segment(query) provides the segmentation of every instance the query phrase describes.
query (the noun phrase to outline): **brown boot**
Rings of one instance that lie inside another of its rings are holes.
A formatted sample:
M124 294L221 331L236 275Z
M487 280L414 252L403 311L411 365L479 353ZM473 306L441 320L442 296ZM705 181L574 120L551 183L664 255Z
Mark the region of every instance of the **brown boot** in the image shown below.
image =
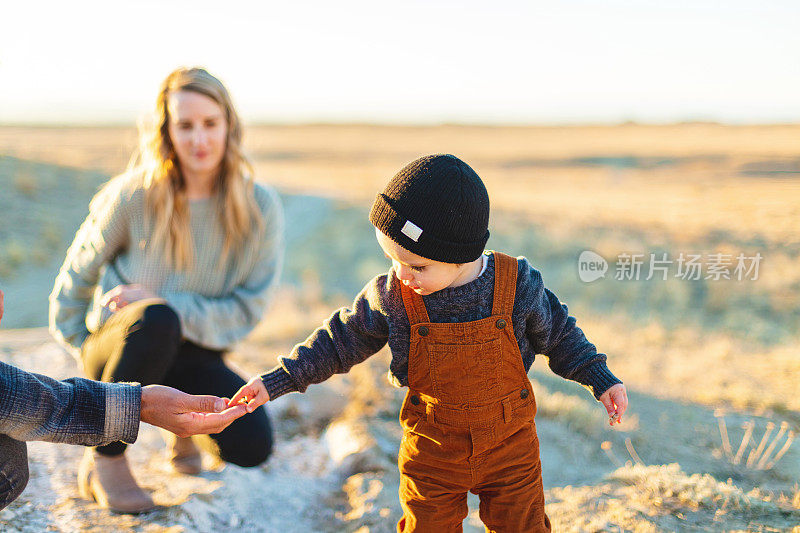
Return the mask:
M79 469L78 478L79 490L82 497L89 500L94 499L103 507L108 508L115 512L133 514L149 511L157 507L151 496L139 487L131 472L126 458L124 454L116 456L105 456L92 449L87 449Z
M185 438L178 437L170 433L166 435L167 445L167 454L174 470L182 474L195 475L199 474L202 470L202 457L199 450L194 443L191 437Z

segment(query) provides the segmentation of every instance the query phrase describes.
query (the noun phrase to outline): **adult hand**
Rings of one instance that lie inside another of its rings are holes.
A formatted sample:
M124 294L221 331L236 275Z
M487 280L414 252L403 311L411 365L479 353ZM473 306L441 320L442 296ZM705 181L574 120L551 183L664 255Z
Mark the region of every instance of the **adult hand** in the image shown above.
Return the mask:
M105 307L114 312L133 302L144 299L153 298L158 297L140 284L130 284L128 285L119 285L110 290L103 295L100 300L100 304Z
M255 376L246 384L240 388L228 402L228 406L238 405L242 405L246 406L247 412L250 413L260 406L270 400L269 395L263 382L260 376Z
M617 424L621 423L621 418L628 406L628 402L626 390L623 384L619 383L614 385L602 394L599 400L605 407L609 416L609 424L613 426L616 421Z
M227 399L206 395L190 395L170 387L159 385L149 385L142 388L141 401L141 421L163 428L174 433L180 437L186 437L197 434L219 433L235 420L247 413L246 405L237 405L226 409Z

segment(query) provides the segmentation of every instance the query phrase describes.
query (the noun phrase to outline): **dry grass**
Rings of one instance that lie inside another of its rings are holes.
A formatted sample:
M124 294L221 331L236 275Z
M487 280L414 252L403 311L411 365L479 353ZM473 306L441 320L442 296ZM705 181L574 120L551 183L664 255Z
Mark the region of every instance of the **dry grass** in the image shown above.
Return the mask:
M788 422L784 421L779 424L777 432L773 433L777 425L769 420L761 432L754 420L748 420L742 424L741 429L744 430L740 442L733 447L722 408L714 413L718 420L721 442L721 449L716 451L716 458L724 457L737 469L769 470L775 467L782 458L790 449L795 437L795 433Z
M556 531L788 530L799 522L800 492L796 487L796 444L772 469L751 470L739 477L723 448L717 461L711 454L720 441L714 422L690 416L700 405L750 411L746 414L791 423L769 456L773 459L800 420L800 362L796 349L800 324L800 237L796 227L800 209L800 126L733 127L704 124L666 126L568 127L486 127L268 126L248 128L246 142L259 176L284 190L343 200L326 203L316 227L302 215L288 222L297 235L287 256L286 285L278 292L269 315L235 357L250 373L262 371L320 324L336 306L350 301L354 291L383 266L364 216L374 194L405 163L424 153L451 152L466 158L485 179L493 201L492 247L528 256L543 273L547 285L566 301L590 340L609 355L610 366L642 400L629 413L633 415L654 397L670 399L672 408L692 401L682 412L687 420L667 438L653 426L672 422L668 412L663 422L653 405L622 429L646 460L664 448L687 450L680 460L688 472L713 472L720 480L731 475L736 481L723 482L705 474L686 475L678 466L629 465L601 485L555 488L548 492L549 511ZM763 252L765 258L758 282L647 282L582 284L576 280L576 257L581 249L592 249L609 259L622 252ZM0 128L0 154L113 174L123 170L136 138L132 128ZM548 381L535 386L543 426L565 426L572 441L600 443L599 429L607 427L601 406L587 394L569 393ZM357 367L346 377L350 390L347 418L396 419L397 391L385 386L386 352ZM43 185L24 176L7 182L20 198L39 200L65 176L90 192L97 174L41 165L35 171L57 181ZM57 224L38 214L32 239L53 250L67 218L76 226L81 221L60 214ZM42 258L13 244L0 252L0 279L4 261L14 261L14 270ZM783 492L776 496L742 489L763 481ZM764 436L760 427L739 460L745 464ZM743 436L731 425L731 454L735 458ZM757 467L780 428L776 428L752 463ZM370 477L354 494L372 495L376 486ZM0 225L0 244L14 243L13 236ZM312 414L298 411L298 419L329 420ZM397 493L388 482L389 499L394 502ZM641 437L657 433L660 443ZM622 435L607 437L621 446ZM85 214L85 202L74 211ZM386 518L375 514L375 525Z
M82 169L100 170L110 175L123 171L132 151L136 147L137 137L135 128L130 127L108 128L82 127L13 127L5 126L0 128L0 154L17 157L21 159Z
M271 303L267 316L258 325L249 338L252 342L278 344L276 345L290 346L302 340L322 323L332 310L329 304L324 301L319 292L319 284L310 281L299 287L283 286L278 289Z
M589 436L597 436L604 426L605 420L601 406L588 394L583 391L581 396L563 393L559 391L550 391L540 382L532 380L537 408L537 418L545 418L555 420L565 424L573 431L583 433Z
M643 327L631 327L629 320L622 315L610 316L581 315L580 326L591 340L610 354L610 366L618 371L633 388L659 396L697 402L711 406L728 405L741 409L791 411L800 414L800 383L789 376L800 376L800 359L794 346L780 344L772 347L752 346L720 333L710 333L686 326L670 330L654 321Z
M29 171L24 172L19 172L14 178L14 188L20 193L29 197L34 197L39 189L39 180L37 176Z
M534 222L553 224L565 232L596 225L624 226L665 233L675 240L695 239L722 228L743 238L761 237L774 242L799 243L795 222L800 214L800 187L797 182L800 156L796 142L800 126L725 126L709 124L686 124L669 126L517 127L442 126L438 127L340 126L257 126L248 128L245 143L254 161L258 176L287 190L325 194L349 200L368 201L402 165L421 154L440 152L456 153L471 163L485 180L495 207L526 211ZM0 153L76 167L98 169L110 174L123 170L137 137L133 128L36 128L0 127Z
M631 465L620 468L609 476L609 483L591 487L564 487L547 491L550 503L548 510L555 531L616 531L620 530L637 532L676 531L787 531L800 522L800 514L783 499L755 490L746 492L729 481L721 482L708 475L686 475L677 464L651 466Z
M532 222L552 225L566 233L598 225L629 227L668 235L671 239L686 242L722 228L742 238L762 237L775 242L799 242L794 223L800 213L800 185L770 172L755 178L744 170L758 164L768 169L787 162L797 166L798 150L792 139L800 132L797 126L736 128L710 125L612 127L532 128L441 127L437 128L324 127L260 128L251 131L248 142L260 176L293 190L321 192L338 197L361 201L370 199L401 166L422 153L452 152L468 160L484 179L496 208L526 212ZM664 164L649 163L650 159L668 161Z
M28 258L28 253L26 249L21 243L16 240L10 240L5 242L0 241L0 270L0 278L10 278L17 270Z
M730 482L720 482L708 475L685 475L678 464L650 466L638 464L634 464L619 469L609 476L609 479L639 488L639 499L648 501L672 511L678 511L685 509L697 510L703 507L711 509L725 509L729 507L739 510L765 504L762 500L751 498Z
M402 164L420 154L439 151L464 155L485 178L497 213L517 213L512 217L495 216L493 230L504 250L527 254L572 308L590 339L611 355L612 365L636 388L710 404L726 403L739 407L800 410L800 384L785 377L800 374L793 333L800 322L800 234L795 230L800 208L800 179L776 177L775 169L798 164L800 126L721 126L708 123L669 126L511 127L256 126L248 128L245 141L260 176L288 190L335 196L364 206ZM316 292L338 287L347 302L375 268L370 243L348 243L342 234L368 235L362 209L336 211L337 224L319 227L320 238L305 240L290 252L289 273L301 287L303 316L279 315L264 323L261 338L294 340L330 311L330 299L319 305ZM574 283L575 252L568 244L590 247L609 258L624 251L715 252L765 252L758 283L721 282L693 284L677 281L650 284L582 285ZM133 128L4 128L0 128L0 153L112 173L123 169L136 138ZM54 241L52 224L41 233L48 246ZM749 175L757 162L766 171L760 176ZM19 255L12 249L6 262Z

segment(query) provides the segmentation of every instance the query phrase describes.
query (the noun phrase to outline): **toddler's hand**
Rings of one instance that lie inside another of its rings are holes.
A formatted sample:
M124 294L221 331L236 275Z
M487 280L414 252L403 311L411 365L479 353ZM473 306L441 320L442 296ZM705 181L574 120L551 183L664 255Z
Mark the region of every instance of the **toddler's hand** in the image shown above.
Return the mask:
M605 407L609 416L609 423L612 427L616 421L617 424L621 423L621 419L628 406L628 402L626 390L624 385L620 383L611 387L602 394L599 400Z
M248 413L252 413L255 409L269 401L269 395L263 382L260 376L255 376L249 382L239 389L235 395L228 401L228 406L231 407L241 403L245 404Z

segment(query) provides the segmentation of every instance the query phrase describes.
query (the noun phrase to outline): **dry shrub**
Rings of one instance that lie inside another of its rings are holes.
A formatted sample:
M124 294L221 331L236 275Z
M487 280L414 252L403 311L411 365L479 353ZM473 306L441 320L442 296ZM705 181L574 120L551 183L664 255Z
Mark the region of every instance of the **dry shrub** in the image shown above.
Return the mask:
M28 250L17 240L11 239L10 241L0 242L0 277L5 278L11 278L28 258Z
M755 420L748 420L742 426L744 432L740 443L734 447L729 434L724 415L724 410L718 408L714 413L718 420L718 424L722 446L721 450L715 450L714 456L719 459L724 455L736 471L740 472L744 469L761 470L771 470L790 449L795 437L795 432L789 423L784 421L777 425L771 420L767 421L765 428L761 432L757 427ZM777 427L777 432L773 432Z
M782 504L771 501L772 497L755 490L746 493L730 481L721 482L707 474L686 475L677 464L651 466L639 465L627 465L613 472L606 483L595 486L553 488L547 492L548 510L555 531L633 531L638 532L714 530L737 531L742 530L789 531L800 522L800 512Z
M628 465L617 470L610 475L609 479L637 487L640 500L656 507L677 511L688 509L697 510L702 507L710 509L754 509L760 506L771 510L775 505L757 498L757 494L749 495L728 481L724 483L717 480L708 474L699 474L687 475L681 469L678 463L665 465Z
M20 193L28 197L34 197L39 189L38 181L34 173L30 171L19 171L14 178L14 188Z

